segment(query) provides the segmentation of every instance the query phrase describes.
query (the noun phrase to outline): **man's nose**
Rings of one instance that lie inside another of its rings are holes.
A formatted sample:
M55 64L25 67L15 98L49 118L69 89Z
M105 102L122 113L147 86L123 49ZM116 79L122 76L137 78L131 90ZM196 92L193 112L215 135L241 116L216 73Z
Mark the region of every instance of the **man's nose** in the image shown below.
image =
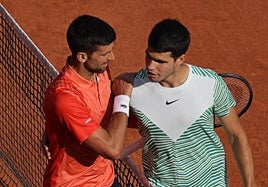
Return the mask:
M113 52L110 52L108 58L108 60L115 60L115 57Z
M146 62L146 66L148 70L153 70L155 68L156 62L153 60L147 60Z

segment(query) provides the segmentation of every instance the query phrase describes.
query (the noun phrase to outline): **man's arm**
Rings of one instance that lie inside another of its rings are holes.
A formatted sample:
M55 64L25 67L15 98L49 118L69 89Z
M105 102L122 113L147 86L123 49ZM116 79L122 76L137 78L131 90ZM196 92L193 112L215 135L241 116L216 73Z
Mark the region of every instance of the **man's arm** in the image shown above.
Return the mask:
M134 78L137 73L138 72L128 72L120 74L117 78L119 78L133 85L134 85ZM128 127L131 128L138 128L138 123L139 123L138 119L133 112L133 111L130 110L129 118L128 123Z
M123 112L118 111L114 110L114 112L111 116L110 120L107 125L106 123L104 128L101 126L86 139L83 143L86 146L92 149L104 157L111 159L118 159L122 151L125 140L126 131L128 123L128 117L127 113L129 113L129 99L126 104L128 108ZM129 83L120 79L116 79L113 83L113 92L115 96L121 95L124 98L129 98L131 94L133 86ZM48 159L51 159L51 154L49 150L49 142L46 133L42 134L41 144L42 148L45 155ZM119 104L121 103L116 103Z
M105 128L101 127L91 134L83 143L87 146L93 149L97 152L104 157L111 159L117 159L119 158L125 142L125 139L128 122L129 104L130 97L132 90L132 85L129 83L118 78L113 81L112 88L113 93L115 96L114 111L107 125L105 125ZM119 109L120 105L123 106L123 110ZM124 107L128 107L125 110ZM121 99L116 99L116 97Z
M243 182L245 187L248 187L255 186L254 166L253 161L251 149L244 129L243 128L236 113L234 108L233 107L230 109L230 113L226 116L220 118L221 121L228 136L230 144L231 144L234 155L242 177Z
M111 119L108 125L107 124L107 129L100 126L98 129L83 142L84 145L89 147L104 157L111 159L118 159L121 154L125 140L126 131L127 127L127 115L123 113L114 113L111 117ZM46 133L43 133L41 141L41 146L44 154L49 161L51 158L51 153L49 150L49 142Z

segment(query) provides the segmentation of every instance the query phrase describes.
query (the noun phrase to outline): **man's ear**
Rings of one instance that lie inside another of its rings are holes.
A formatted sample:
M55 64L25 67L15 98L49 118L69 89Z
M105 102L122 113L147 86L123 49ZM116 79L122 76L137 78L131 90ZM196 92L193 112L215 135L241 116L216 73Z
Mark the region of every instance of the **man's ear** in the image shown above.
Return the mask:
M177 62L180 64L184 63L186 59L186 55L184 54L183 54L181 56L176 59L176 63Z
M78 52L77 55L77 60L81 63L83 63L87 61L88 57L86 53L84 52Z

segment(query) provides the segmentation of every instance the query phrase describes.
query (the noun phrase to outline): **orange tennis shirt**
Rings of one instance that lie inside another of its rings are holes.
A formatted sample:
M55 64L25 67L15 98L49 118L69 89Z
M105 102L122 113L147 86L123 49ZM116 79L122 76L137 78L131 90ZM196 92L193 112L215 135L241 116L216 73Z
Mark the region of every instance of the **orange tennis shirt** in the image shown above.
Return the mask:
M110 187L114 180L114 169L111 161L100 156L94 151L82 144L90 135L109 119L106 111L113 107L108 107L110 99L111 92L110 88L111 82L107 71L98 75L98 83L84 79L67 64L58 76L48 88L45 95L44 105L44 109L46 121L46 125L45 129L49 140L49 148L51 152L52 159L49 161L44 174L44 187L54 187L58 186L63 187L79 186Z

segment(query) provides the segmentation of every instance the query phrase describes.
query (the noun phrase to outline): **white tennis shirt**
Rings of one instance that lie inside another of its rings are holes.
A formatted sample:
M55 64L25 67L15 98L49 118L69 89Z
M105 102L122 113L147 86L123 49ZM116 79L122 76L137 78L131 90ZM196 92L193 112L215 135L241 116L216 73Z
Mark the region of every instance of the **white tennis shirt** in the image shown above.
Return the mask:
M136 75L130 105L139 119L141 123L139 130L145 141L145 146L143 152L143 162L145 174L153 186L161 187L162 186L225 186L227 185L227 176L225 162L225 154L221 143L213 128L213 115L223 116L228 114L230 107L235 105L235 101L223 80L213 71L194 66L188 65L190 69L188 77L184 84L175 88L170 88L162 87L158 82L152 82L148 79L146 70L142 70Z

